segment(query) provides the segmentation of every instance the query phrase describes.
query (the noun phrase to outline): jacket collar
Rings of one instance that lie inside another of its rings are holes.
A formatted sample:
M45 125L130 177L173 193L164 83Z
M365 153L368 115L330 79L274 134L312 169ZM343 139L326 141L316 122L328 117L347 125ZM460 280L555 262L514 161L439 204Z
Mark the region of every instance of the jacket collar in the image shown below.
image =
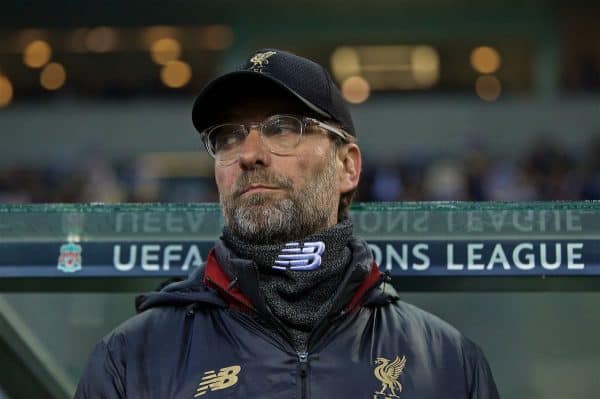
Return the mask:
M258 290L258 278L256 268L251 261L232 257L230 252L222 242L217 242L218 250L211 250L207 260L204 278L204 284L218 291L231 307L256 310L260 313L269 312ZM373 260L367 245L362 240L352 240L351 245L353 252L353 262L363 263L351 268L342 281L342 287L353 288L349 290L343 290L337 294L337 301L330 313L336 313L342 309L346 311L351 311L357 308L362 304L366 305L380 295L390 297L390 301L398 296L393 290L374 290L374 288L389 278L380 272L377 265ZM229 271L232 264L236 264L236 278Z
M139 313L151 308L166 306L183 306L198 305L215 306L224 308L229 307L244 310L256 310L260 313L264 310L262 301L250 297L243 293L239 282L229 276L218 262L214 249L209 254L205 265L193 271L186 280L170 284L161 290L137 296L135 300L136 310ZM354 291L340 297L335 310L353 311L362 306L382 306L397 300L399 296L391 284L388 276L380 272L376 264L372 261L368 266L369 272L367 276Z

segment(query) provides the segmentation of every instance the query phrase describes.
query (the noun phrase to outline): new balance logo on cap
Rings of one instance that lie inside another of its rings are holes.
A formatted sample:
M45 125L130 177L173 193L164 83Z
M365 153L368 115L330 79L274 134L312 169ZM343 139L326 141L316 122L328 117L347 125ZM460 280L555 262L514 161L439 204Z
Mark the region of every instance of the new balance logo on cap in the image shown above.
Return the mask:
M275 269L282 270L305 271L315 270L321 266L321 256L325 250L325 246L324 242L319 241L317 242L306 242L302 244L295 242L287 243L278 256L273 267Z

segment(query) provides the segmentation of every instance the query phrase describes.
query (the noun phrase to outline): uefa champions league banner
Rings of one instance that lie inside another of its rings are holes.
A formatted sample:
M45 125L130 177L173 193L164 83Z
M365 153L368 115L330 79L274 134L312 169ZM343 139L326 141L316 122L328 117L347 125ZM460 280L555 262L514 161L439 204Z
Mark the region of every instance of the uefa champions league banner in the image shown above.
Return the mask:
M382 271L387 271L393 276L477 276L560 275L600 275L600 246L598 241L592 240L571 241L567 240L497 241L478 240L474 241L369 241L374 257ZM0 244L0 277L143 277L157 276L184 277L197 267L203 264L213 243L204 242L160 242L44 243L22 243Z
M353 208L352 216L355 234L367 241L380 268L394 276L439 276L600 275L600 203L475 204L463 203L403 203L399 204L360 204ZM217 204L194 205L57 205L0 207L0 277L149 277L154 276L183 277L204 263L214 242L219 236L223 222ZM307 258L322 255L308 247L299 249Z

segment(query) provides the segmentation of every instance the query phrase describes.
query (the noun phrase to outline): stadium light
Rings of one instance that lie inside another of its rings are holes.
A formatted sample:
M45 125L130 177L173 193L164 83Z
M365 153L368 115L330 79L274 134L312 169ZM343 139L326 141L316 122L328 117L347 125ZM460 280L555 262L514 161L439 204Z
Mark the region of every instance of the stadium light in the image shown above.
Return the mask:
M342 94L344 98L347 101L354 104L359 104L365 102L368 98L370 94L370 84L363 77L359 76L354 76L345 80L342 84Z
M502 88L500 80L496 77L492 75L485 75L479 77L476 81L475 87L477 95L482 99L486 101L491 102L496 101L502 92Z
M66 72L64 67L60 63L54 62L47 65L42 71L40 77L40 82L42 86L46 89L51 91L56 90L60 88L65 84L66 80Z
M168 62L177 60L181 54L181 47L180 43L176 40L171 38L162 38L164 39L159 39L152 44L150 49L151 55L152 60L156 63L160 65L166 65Z
M0 75L0 109L7 106L12 102L14 92L12 84L10 80L6 76Z
M47 64L50 60L52 55L52 51L50 45L46 41L40 40L35 40L28 44L25 48L23 54L23 60L24 64L31 68L40 68Z
M180 88L186 85L191 79L192 74L191 67L186 63L182 61L177 60L168 62L161 70L161 79L164 84L168 87L173 88Z
M485 46L481 46L476 48L471 52L470 61L473 68L478 72L484 74L491 74L496 72L500 68L501 64L501 58L497 50L491 47Z

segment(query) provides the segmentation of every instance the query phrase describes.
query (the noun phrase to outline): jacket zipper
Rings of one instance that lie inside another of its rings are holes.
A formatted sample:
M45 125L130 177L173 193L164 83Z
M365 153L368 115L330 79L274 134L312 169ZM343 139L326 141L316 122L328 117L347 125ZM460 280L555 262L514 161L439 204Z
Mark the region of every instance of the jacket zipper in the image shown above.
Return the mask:
M348 312L347 309L342 309L339 313L328 319L329 318L322 319L320 323L318 323L317 327L309 337L307 344L308 348L312 347L311 343L315 342L322 337L329 327L345 316L346 316ZM308 399L308 385L307 381L308 373L308 352L304 351L300 352L297 352L301 394L299 398ZM286 346L290 346L289 343L290 337L280 320L272 316L268 318L275 329L287 339L284 339ZM363 297L370 291L377 286L388 276L382 275L378 280L368 291L363 294ZM239 300L209 279L207 280L220 289L225 294L239 301ZM247 306L253 311L256 312L256 310L252 304L244 303Z
M308 398L307 385L308 363L308 352L297 352L298 358L299 372L300 382L301 398L304 399Z

